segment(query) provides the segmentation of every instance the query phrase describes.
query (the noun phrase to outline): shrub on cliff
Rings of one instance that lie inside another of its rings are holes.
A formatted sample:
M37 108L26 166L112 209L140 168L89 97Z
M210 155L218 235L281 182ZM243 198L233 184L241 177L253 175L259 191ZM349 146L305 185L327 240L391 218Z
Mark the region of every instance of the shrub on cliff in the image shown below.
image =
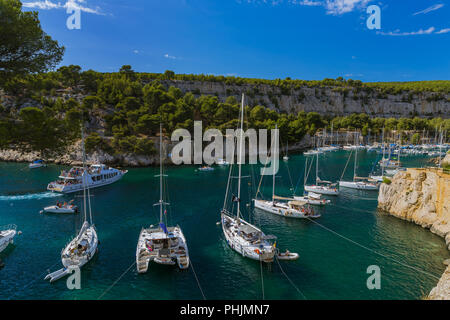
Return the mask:
M388 178L386 177L383 177L383 181L382 182L389 185L393 182Z

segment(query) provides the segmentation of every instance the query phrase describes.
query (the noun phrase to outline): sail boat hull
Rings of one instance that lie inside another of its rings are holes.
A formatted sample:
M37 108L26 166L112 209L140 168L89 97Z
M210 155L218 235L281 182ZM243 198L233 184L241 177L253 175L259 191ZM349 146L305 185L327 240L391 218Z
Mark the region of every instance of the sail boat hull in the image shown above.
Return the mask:
M339 190L336 188L332 188L324 186L314 185L310 185L312 186L306 186L304 187L305 191L310 192L327 195L336 195L336 197L339 193Z
M371 190L375 191L379 188L377 184L368 183L359 181L340 181L339 184L340 187L362 190Z
M254 199L255 208L277 215L289 218L316 218L320 217L320 214L314 214L314 212L304 208L297 210L291 208L287 205L283 203L276 204L275 202L269 201Z
M90 261L93 257L97 251L98 243L98 239L96 231L94 226L90 226L86 221L77 237L72 240L65 248L62 253L62 263L65 268L74 267L80 268Z
M259 234L262 238L265 236L259 229L247 222L241 219L238 222L237 218L228 215L223 213L221 215L222 229L226 239L227 243L230 247L232 249L244 257L254 260L269 263L273 261L276 251L275 247L265 240L261 240L252 236L247 237L248 233L243 232L239 229L244 228L248 231L253 230L255 234Z

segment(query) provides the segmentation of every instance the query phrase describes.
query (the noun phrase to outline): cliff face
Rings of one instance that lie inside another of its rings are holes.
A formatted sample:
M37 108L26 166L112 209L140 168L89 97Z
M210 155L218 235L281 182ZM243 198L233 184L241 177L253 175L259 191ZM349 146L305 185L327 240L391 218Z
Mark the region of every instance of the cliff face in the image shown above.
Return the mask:
M427 92L413 95L409 98L407 92L396 95L388 95L381 98L375 93L371 94L363 91L357 92L353 88L347 93L337 91L330 87L324 88L318 88L303 87L284 92L279 87L263 84L257 84L229 85L223 82L182 81L178 80L173 81L168 80L161 82L166 86L173 86L178 88L184 93L189 91L207 95L217 95L222 102L232 94L239 100L242 92L246 93L247 102L252 105L260 104L276 110L296 113L300 111L311 112L317 112L323 115L345 116L354 113L362 113L382 117L409 117L413 115L424 116L438 116L446 118L450 117L450 94L444 94L442 99L433 102L433 93Z
M382 184L379 194L378 201L378 207L394 216L416 223L436 234L444 238L450 251L450 175L435 169L409 169L405 172L401 172L395 175L391 184ZM443 275L437 286L430 293L429 298L434 299L450 299L450 265Z

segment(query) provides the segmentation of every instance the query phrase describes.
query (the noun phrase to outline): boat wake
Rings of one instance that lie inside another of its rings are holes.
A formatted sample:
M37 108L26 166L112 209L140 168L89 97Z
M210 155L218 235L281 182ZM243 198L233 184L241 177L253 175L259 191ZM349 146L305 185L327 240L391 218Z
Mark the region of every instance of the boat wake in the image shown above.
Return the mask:
M61 194L50 192L44 192L40 193L29 194L13 195L0 195L0 201L11 201L30 200L38 200L48 198L50 198L59 197L63 195Z

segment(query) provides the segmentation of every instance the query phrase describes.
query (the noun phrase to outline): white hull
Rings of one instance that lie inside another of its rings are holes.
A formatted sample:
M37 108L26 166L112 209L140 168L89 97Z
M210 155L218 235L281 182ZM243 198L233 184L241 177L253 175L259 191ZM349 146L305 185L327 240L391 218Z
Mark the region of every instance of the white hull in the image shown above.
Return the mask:
M275 204L271 201L260 200L254 199L254 203L255 207L264 211L277 215L290 218L317 218L321 216L319 214L309 213L307 209L303 208L300 210L296 210L288 207L287 204L279 203L280 204Z
M6 230L0 231L0 252L1 252L8 247L8 245L13 243L13 240L16 234L17 233L15 229L8 229L10 230Z
M377 184L368 183L359 181L339 181L339 186L342 187L354 189L363 190L372 190L376 191L379 188Z
M339 194L339 190L336 188L330 188L330 187L314 185L310 186L307 185L304 187L305 191L312 192L319 194L329 195L333 195L337 196Z
M98 243L98 239L96 231L94 226L87 227L86 221L79 235L68 244L62 253L62 262L65 268L69 268L67 267L75 266L80 268L90 261L97 251ZM83 243L87 243L86 250L77 250L78 245Z
M102 171L99 171L87 174L86 180L88 188L92 189L93 188L105 186L113 183L121 179L128 171L124 170L124 171L111 168L104 169L107 167L100 164L101 169L95 168ZM54 192L57 192L66 194L81 191L83 190L82 176L79 174L75 176L65 175L61 175L60 178L64 180L52 182L48 185L47 189Z
M34 169L43 167L47 166L44 164L29 164L29 168L32 169Z
M370 178L378 182L382 182L384 178L384 176L379 176L371 175Z
M47 213L54 213L59 214L57 213L68 214L72 214L78 212L78 208L76 206L64 207L59 207L55 205L54 206L50 206L46 207L42 210L42 212Z
M330 200L324 199L312 199L306 196L295 196L293 197L295 200L307 202L305 203L312 205L323 206L330 202Z
M164 265L177 265L181 269L187 269L189 266L189 253L185 237L180 227L168 227L168 236L160 228L148 229L142 229L140 233L136 250L136 263L138 273L145 273L148 271L149 263L152 262Z
M240 224L237 223L237 219L221 212L221 221L223 233L224 234L228 245L235 251L244 257L254 260L269 263L273 261L277 249L266 240L263 240L256 238L245 237L239 230L239 226L245 226L252 229L262 237L266 236L259 229L240 218Z

